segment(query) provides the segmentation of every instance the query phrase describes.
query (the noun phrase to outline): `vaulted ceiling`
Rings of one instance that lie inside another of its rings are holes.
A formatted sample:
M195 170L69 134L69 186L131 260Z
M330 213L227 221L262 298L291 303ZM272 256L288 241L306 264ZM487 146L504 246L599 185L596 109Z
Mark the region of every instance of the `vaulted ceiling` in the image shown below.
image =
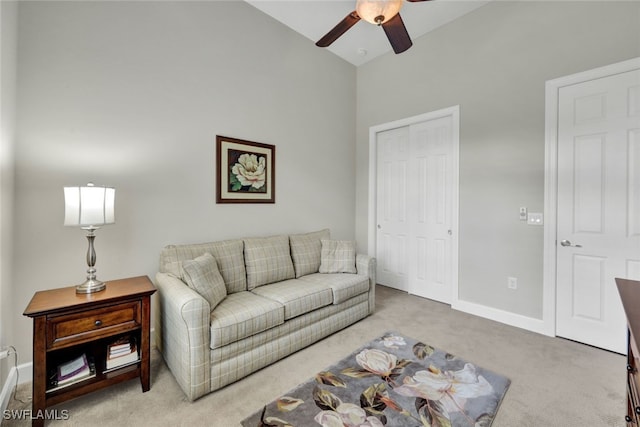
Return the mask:
M310 39L314 43L323 36L347 15L355 10L355 0L245 0L250 4L299 33ZM405 1L400 12L402 18L409 34L413 40L488 3L491 0L435 0L415 3ZM374 58L392 50L383 29L361 20L326 49L356 66L361 65Z

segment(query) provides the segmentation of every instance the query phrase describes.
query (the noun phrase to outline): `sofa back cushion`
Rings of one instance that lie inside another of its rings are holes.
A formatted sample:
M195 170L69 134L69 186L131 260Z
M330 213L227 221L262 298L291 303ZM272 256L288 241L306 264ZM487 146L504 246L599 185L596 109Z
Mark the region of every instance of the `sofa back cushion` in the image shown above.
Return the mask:
M244 253L247 277L247 289L250 290L263 285L289 279L294 278L294 268L290 253L289 237L285 235L260 238L252 238L244 240Z
M182 262L188 260L192 260L208 252L215 258L219 271L223 278L227 289L228 294L247 290L246 273L243 252L243 240L227 240L208 243L181 245L170 245L165 247L162 251L160 257L160 272L172 274L177 277L182 277Z
M289 237L290 241L291 253L295 271L295 277L298 278L310 274L319 272L321 258L321 240L326 240L330 239L330 229L326 229L310 233L291 235Z

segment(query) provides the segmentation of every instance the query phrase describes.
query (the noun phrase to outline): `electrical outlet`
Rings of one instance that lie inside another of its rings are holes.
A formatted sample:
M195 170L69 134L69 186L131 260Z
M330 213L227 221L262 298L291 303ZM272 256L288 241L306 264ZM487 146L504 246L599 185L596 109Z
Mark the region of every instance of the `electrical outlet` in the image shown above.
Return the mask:
M513 290L517 289L517 278L513 277L509 277L507 278L508 280L507 285L509 289L513 289Z

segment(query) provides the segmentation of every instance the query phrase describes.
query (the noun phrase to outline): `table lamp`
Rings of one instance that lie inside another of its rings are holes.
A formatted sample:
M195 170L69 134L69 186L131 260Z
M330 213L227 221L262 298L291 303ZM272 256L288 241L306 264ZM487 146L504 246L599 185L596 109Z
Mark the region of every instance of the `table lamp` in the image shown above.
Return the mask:
M115 189L110 187L96 186L89 182L85 187L64 187L65 207L65 213L64 226L77 226L87 231L88 247L86 259L88 265L86 281L76 287L76 293L89 294L106 289L106 284L96 279L96 255L94 247L95 231L102 226L115 223Z

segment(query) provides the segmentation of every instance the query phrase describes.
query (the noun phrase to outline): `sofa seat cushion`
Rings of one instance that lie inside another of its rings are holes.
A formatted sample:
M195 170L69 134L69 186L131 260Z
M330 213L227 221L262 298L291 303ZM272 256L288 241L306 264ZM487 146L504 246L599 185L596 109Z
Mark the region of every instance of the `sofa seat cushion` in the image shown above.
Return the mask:
M331 289L333 294L333 304L339 304L355 296L369 291L369 278L363 275L342 273L329 274L319 273L303 276L300 280L318 283L322 283Z
M298 279L291 279L256 288L252 292L256 294L276 301L284 306L284 316L285 320L293 318L302 314L307 313L322 307L332 304L333 298L332 290L323 282L305 281Z
M210 327L211 333L211 349L215 349L264 331L284 323L285 307L273 299L266 298L246 291L229 294L211 313L211 323Z

